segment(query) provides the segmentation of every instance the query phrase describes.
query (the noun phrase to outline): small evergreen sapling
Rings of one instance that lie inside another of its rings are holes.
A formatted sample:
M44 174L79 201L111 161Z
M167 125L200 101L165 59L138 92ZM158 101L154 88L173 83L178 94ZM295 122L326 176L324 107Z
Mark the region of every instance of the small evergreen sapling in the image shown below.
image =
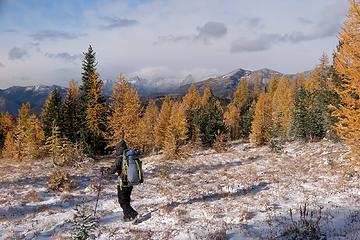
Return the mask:
M85 205L86 204L76 205L75 211L72 222L73 224L72 235L72 239L77 240L95 239L94 231L96 230L99 224L99 219L95 216L93 214Z

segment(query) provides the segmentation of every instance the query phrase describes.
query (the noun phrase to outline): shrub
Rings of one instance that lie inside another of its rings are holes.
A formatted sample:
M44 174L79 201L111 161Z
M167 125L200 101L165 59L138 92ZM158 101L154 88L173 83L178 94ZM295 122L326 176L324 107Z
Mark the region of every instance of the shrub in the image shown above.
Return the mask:
M70 179L70 178L69 174L64 172L65 171L56 171L51 175L49 180L48 182L48 186L51 190L63 192L66 191L66 192L71 190L74 186L73 182Z

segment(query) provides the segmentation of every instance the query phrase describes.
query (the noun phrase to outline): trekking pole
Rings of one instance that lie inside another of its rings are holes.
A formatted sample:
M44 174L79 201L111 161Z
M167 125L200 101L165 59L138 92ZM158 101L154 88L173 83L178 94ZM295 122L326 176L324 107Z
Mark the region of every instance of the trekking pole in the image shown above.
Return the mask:
M94 212L94 217L96 214L97 208L100 192L102 187L103 173L104 170L101 168L101 177L100 177L98 189L96 201Z

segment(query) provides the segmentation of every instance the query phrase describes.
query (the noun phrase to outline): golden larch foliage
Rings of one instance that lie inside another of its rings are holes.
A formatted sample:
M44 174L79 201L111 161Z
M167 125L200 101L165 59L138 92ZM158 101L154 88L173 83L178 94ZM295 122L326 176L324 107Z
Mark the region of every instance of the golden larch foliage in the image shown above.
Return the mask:
M329 65L329 60L326 54L324 52L319 60L319 62L312 71L309 78L304 84L305 89L309 91L312 91L320 89L328 89L329 87L328 75Z
M249 95L248 84L248 80L246 79L241 79L233 95L233 104L239 108L243 107L246 103L248 99Z
M280 78L277 76L272 76L272 77L269 82L268 86L269 90L268 91L270 98L272 98L275 92L279 82Z
M110 106L112 114L109 118L109 125L112 131L111 137L110 146L113 146L121 140L125 140L129 147L135 147L140 148L141 146L139 136L139 127L140 117L142 109L139 95L135 89L131 87L125 79L123 75L121 74L116 82L113 86L111 99L112 101Z
M178 102L174 102L171 107L171 114L169 123L167 127L166 128L166 132L164 144L164 152L166 157L173 157L178 155L179 153L178 151L180 146L184 144L187 138L187 129L186 114L184 109L182 105Z
M290 82L290 86L292 93L292 94L296 94L295 93L300 87L305 85L305 81L306 81L304 74L300 74L296 76L295 79Z
M204 89L204 90L201 102L203 107L204 106L206 105L206 104L209 100L212 95L213 97L213 94L211 89L207 84Z
M16 126L12 130L7 133L4 145L3 156L7 158L12 158L16 160L31 159L40 157L42 151L41 147L45 137L44 133L41 127L40 123L35 114L30 112L30 105L27 103L23 104L19 110L18 116L16 120Z
M336 91L340 98L342 103L339 105L333 113L339 120L335 127L339 136L347 141L353 148L355 153L357 153L360 158L360 3L357 1L352 1L348 14L343 27L340 33L340 45L335 57L335 69L342 81L341 85L337 87Z
M224 122L230 131L230 137L232 140L237 139L238 139L239 135L239 131L240 125L239 127L240 116L240 112L238 108L232 103L230 103L227 107L227 109L224 114Z
M255 114L254 119L252 123L252 127L250 136L250 140L252 144L257 146L265 144L271 139L272 133L272 124L271 107L271 103L269 95L264 92L263 91L260 95L255 108Z
M262 80L260 75L257 75L255 79L254 85L253 96L257 99L261 93L262 91Z
M199 109L201 106L201 96L195 84L192 84L187 93L183 98L183 106L186 111L193 111Z
M86 111L87 112L86 116L87 126L92 133L96 136L105 137L107 136L107 126L106 111L107 111L106 107L105 102L102 95L102 90L103 82L99 79L99 75L95 72L90 75L89 82L89 94L88 107Z
M155 128L155 138L156 146L159 148L163 148L164 146L165 138L166 134L166 130L170 122L171 112L171 107L172 103L169 97L165 97L163 104L162 104L158 119L157 124Z
M292 119L292 114L294 106L293 96L290 85L290 80L286 77L282 77L279 81L272 100L272 117L274 126L273 127L274 131L273 136L285 138L288 136Z
M154 149L155 145L155 129L157 122L158 117L159 115L159 111L154 100L150 100L141 120L140 119L139 130L139 139L142 145L142 148L143 152L148 152Z

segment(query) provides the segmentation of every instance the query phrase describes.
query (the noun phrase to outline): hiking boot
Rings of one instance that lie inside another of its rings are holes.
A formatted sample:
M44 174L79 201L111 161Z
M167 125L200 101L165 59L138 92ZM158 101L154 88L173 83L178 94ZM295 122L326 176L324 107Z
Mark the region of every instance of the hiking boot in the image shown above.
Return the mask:
M134 220L134 218L130 217L124 217L123 220L125 222L129 222Z
M135 220L133 219L137 219L135 218L139 215L137 214L133 216L128 216L123 218L124 222L129 222Z

